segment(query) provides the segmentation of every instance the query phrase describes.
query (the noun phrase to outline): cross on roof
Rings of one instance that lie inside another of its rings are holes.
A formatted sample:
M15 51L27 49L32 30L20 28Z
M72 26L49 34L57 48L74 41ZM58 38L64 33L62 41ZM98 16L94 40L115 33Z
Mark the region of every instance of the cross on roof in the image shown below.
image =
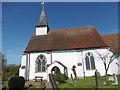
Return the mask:
M41 4L44 9L44 0L43 0Z

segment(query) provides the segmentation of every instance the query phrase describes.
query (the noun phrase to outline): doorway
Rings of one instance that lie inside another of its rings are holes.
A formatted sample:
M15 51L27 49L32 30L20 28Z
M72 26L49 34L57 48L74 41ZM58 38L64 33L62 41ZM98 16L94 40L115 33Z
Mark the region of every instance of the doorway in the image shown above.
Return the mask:
M54 66L51 71L51 74L59 74L60 73L60 69L56 66Z

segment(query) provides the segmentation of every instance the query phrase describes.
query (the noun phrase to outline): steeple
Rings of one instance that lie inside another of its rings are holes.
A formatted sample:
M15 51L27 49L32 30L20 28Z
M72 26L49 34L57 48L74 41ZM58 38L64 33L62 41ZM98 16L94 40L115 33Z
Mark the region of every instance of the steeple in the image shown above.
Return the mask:
M35 26L37 27L48 26L48 25L45 12L44 7L44 2L40 3L42 4L42 11L40 16L39 23Z
M45 12L44 7L44 2L40 3L42 4L42 9L40 17L39 22L36 26L36 35L46 35L48 31L49 30L47 21Z

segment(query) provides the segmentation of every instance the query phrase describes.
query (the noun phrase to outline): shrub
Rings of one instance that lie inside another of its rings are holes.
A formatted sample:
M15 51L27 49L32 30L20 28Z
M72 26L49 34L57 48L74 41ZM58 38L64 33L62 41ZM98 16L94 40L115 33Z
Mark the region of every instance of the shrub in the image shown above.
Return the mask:
M108 86L109 85L110 85L114 82L112 81L108 81L106 82Z
M14 75L18 75L19 73L19 67L21 66L17 65L11 65L7 66L4 66L3 72L2 75L2 81L6 81L9 80L10 77Z
M69 78L64 74L59 74L61 73L55 75L55 80L59 82L60 83L65 83L65 81Z
M15 76L11 77L8 83L8 86L10 90L23 90L24 89L25 81L24 77L20 76Z
M107 74L107 76L113 76L111 74Z

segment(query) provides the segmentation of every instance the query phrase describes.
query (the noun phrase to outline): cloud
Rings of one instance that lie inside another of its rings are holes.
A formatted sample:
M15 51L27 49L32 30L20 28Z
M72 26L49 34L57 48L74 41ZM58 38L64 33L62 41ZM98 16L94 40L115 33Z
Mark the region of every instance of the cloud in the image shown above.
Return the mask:
M8 52L13 52L17 50L9 49L5 51Z
M117 34L118 33L118 29L114 29L116 30L111 30L107 33L112 34Z

